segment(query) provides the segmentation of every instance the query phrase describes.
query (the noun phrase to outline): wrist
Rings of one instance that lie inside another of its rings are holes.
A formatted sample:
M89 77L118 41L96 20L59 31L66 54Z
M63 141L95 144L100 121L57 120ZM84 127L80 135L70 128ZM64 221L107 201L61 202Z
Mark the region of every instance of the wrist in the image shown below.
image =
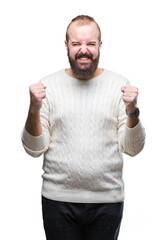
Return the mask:
M131 111L130 112L126 110L126 112L127 116L131 118L136 119L139 117L140 113L139 108L136 107L135 110Z

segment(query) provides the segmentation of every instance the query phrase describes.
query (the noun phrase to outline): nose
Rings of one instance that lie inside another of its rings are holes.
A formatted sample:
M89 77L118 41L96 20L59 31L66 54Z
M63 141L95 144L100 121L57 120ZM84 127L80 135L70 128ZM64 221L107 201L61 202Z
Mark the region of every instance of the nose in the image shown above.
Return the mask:
M88 52L89 52L87 48L87 46L83 45L82 45L80 49L80 52L83 54L87 53Z

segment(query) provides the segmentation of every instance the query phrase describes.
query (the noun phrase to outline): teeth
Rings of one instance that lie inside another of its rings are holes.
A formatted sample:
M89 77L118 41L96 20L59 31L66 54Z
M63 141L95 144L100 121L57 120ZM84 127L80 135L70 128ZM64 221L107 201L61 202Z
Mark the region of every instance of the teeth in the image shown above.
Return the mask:
M79 59L86 60L89 58L87 57L82 57Z

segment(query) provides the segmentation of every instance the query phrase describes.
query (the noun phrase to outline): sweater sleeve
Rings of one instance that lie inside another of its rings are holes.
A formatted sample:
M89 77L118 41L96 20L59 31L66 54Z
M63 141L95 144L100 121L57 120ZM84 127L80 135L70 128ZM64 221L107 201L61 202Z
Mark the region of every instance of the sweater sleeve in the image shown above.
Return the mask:
M137 125L133 128L128 128L126 124L127 120L127 116L126 116L124 103L122 99L121 98L120 104L118 122L118 133L119 149L124 153L133 157L140 153L144 146L145 142L145 130L140 120L139 121Z
M27 132L25 128L23 129L22 134L22 143L24 148L27 153L33 157L38 157L47 151L49 144L51 140L50 136L50 132L49 113L49 106L47 96L44 100L43 98L42 107L40 111L40 117L42 128L42 134L39 136L33 136Z

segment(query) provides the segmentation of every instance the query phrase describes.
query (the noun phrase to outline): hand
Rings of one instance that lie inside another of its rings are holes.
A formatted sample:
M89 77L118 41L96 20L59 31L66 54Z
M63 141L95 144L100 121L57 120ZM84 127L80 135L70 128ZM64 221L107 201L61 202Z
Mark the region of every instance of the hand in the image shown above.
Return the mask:
M124 100L126 110L128 114L131 114L135 112L136 108L138 93L138 89L137 87L128 85L129 86L122 86L121 88L121 92L123 92L123 102Z
M41 82L37 82L39 83L36 83L32 85L31 84L29 88L30 94L30 110L33 112L39 112L41 107L42 107L42 98L43 100L46 96L46 90L45 92L46 86L44 86Z

